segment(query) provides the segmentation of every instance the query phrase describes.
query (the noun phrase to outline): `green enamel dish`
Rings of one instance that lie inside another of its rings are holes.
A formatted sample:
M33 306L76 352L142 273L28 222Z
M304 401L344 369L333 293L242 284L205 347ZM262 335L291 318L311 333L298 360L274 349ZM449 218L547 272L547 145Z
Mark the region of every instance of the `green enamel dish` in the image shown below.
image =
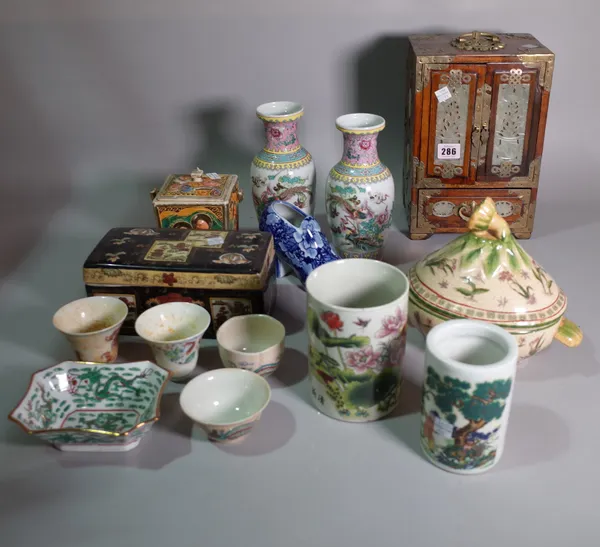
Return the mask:
M9 419L15 422L27 433L37 437L64 451L127 451L136 447L160 415L159 406L163 391L171 376L169 372L149 361L144 361L111 365L72 361L67 361L33 373L25 395L9 415Z

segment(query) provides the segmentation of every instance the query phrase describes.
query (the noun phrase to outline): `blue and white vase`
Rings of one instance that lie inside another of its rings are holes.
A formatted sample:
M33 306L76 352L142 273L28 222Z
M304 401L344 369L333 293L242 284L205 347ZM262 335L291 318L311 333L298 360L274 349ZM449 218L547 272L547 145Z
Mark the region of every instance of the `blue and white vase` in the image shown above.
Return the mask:
M304 112L302 104L286 101L279 101L262 104L256 109L257 117L263 122L265 131L265 143L263 149L254 157L251 167L252 195L257 217L259 221L265 208L274 200L291 202L308 215L312 215L314 210L315 166L311 155L300 143L297 131L297 125ZM291 272L289 266L277 260L277 277L283 277Z
M269 204L263 213L259 224L260 230L270 232L273 236L276 253L279 260L288 265L300 280L304 283L308 275L315 269L323 264L339 259L321 230L317 221L297 207L287 202L276 201Z

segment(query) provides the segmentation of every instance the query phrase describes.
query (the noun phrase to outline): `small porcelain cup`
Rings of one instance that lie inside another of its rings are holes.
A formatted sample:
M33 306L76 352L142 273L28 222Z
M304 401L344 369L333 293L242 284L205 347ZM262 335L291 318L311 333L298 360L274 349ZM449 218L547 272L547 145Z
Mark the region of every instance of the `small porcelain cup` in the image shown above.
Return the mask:
M488 470L498 463L503 451L517 365L518 349L516 339L504 329L494 324L475 320L462 319L447 321L434 327L427 335L425 360L426 372L423 389L422 410L421 447L426 457L435 465L447 471L462 474L477 474Z
M70 343L79 361L103 363L113 363L118 357L118 334L127 315L128 311L127 305L117 298L104 296L95 296L75 300L63 306L54 314L53 323L56 329L63 333Z
M217 340L220 357L225 367L233 367L248 370L265 377L269 376L278 368L284 349L285 328L282 323L270 316L261 314L250 314L230 318L220 326L217 332Z
M189 382L183 389L180 396L180 404L183 411L189 418L200 425L207 433L209 440L225 443L233 443L246 437L260 418L262 413L270 401L271 393L269 385L263 377L246 370L231 368L223 368L201 374Z
M211 318L209 313L202 307L196 304L183 302L172 302L155 306L142 313L135 322L136 333L150 345L158 365L172 372L172 381L180 381L188 377L193 371L197 363L199 347L203 336L210 324Z

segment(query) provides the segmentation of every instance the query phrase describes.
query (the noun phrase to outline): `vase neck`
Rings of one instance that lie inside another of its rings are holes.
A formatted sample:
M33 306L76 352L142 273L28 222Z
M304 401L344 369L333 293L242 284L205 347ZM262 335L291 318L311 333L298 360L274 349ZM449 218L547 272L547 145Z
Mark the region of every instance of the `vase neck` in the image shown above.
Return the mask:
M344 147L342 163L353 166L360 165L371 165L379 163L379 159L377 149L377 143L378 133L358 134L344 133Z
M297 135L297 120L292 121L278 122L264 121L265 135L265 143L264 150L268 152L281 153L288 153L293 152L301 148Z

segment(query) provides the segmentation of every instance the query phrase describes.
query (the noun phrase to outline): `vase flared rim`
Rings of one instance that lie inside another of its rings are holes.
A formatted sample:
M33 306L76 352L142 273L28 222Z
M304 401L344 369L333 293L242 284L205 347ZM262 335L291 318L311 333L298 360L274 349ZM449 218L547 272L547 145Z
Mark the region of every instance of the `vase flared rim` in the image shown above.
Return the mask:
M360 134L375 133L384 129L386 123L384 118L376 114L364 113L352 113L339 116L336 120L336 126L342 133Z
M261 104L257 107L256 112L258 118L264 121L271 121L275 122L290 121L296 120L302 116L304 111L303 107L300 103L292 101L274 101Z

